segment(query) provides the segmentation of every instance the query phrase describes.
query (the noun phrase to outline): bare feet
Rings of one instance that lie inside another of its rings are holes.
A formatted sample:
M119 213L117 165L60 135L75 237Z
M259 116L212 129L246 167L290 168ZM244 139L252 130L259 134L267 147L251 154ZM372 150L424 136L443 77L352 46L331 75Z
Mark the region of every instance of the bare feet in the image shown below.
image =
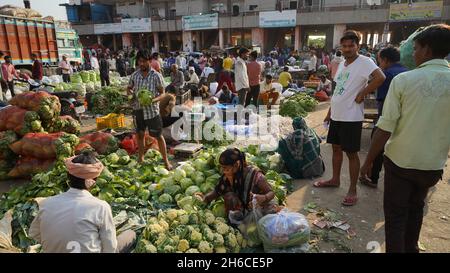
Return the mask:
M173 170L173 166L168 162L166 162L165 165L166 169L170 171Z

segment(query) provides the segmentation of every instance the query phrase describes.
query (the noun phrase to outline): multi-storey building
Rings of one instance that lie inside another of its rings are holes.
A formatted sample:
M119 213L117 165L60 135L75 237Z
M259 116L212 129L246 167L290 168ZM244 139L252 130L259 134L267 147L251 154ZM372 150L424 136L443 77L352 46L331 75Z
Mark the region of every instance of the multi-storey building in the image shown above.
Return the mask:
M325 38L325 48L330 49L338 45L340 36L345 29L356 29L363 34L363 42L371 45L387 41L398 43L404 39L420 26L443 22L450 23L450 0L433 1L419 0L209 0L80 0L65 4L69 21L78 32L84 45L99 43L114 49L130 46L153 48L160 51L187 50L197 51L215 45L223 48L237 45L258 46L266 52L277 46L299 49L311 42L315 38Z

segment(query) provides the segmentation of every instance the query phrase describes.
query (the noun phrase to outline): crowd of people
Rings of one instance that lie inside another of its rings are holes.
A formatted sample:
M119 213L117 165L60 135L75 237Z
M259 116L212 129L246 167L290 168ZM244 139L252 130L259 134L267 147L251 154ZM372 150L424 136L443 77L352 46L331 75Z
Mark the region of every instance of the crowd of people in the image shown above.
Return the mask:
M314 182L314 186L320 188L341 187L341 171L345 153L349 161L350 186L342 204L351 207L358 203L357 182L373 188L377 187L383 163L385 168L384 187L384 203L386 246L386 252L418 252L418 240L422 224L424 203L428 190L440 180L447 160L450 146L450 67L446 59L450 52L450 25L436 25L426 29L414 38L414 58L417 68L410 71L399 63L400 55L398 48L388 46L378 51L376 56L367 48L360 46L360 35L355 31L347 30L340 40L340 48L331 54L310 50L307 65L308 77L317 77L320 81L317 91L332 95L330 108L324 120L329 126L327 142L332 145L332 178ZM131 74L127 94L134 96L133 115L138 137L138 158L141 163L144 157L144 138L146 131L157 140L167 169L173 169L167 156L165 139L162 134L163 128L173 122L169 113L175 104L175 96L189 88L196 96L209 97L209 103L239 104L245 106L262 104L272 107L280 97L282 91L295 85L288 65L297 65L300 58L295 51L290 54L284 51L274 52L265 57L258 56L257 52L242 47L236 53L212 54L188 58L179 52L169 55L164 61L159 53L151 53L147 50L132 51L125 55L100 51L90 51L84 56L89 58L80 69L99 69L103 85L109 85L109 71L116 71L123 75ZM78 227L86 233L79 241L90 251L122 251L133 239L134 234L127 234L120 239L115 237L110 206L81 190L89 190L102 170L101 163L88 153L66 160L71 188L68 192L48 199L32 225L31 236L43 242L45 251L62 251L55 236L72 236L76 227L69 227L70 219L63 219L57 232L50 224L77 198L77 207L86 214L79 217L95 217L96 228ZM227 149L218 159L224 173L214 190L205 196L199 196L206 204L223 195L227 212L238 210L249 211L253 197L266 213L273 213L274 193L261 172L246 162L244 153L237 149ZM279 143L291 154L293 159L288 167L295 170L298 178L322 176L326 164L320 156L320 139L299 116L293 121L294 132ZM368 155L361 166L359 155L364 117L364 99L377 90L378 116ZM17 73L7 57L2 65L2 82L9 86ZM153 104L141 106L135 95L143 87L154 94ZM64 57L59 66L66 82L73 68ZM283 69L277 78L282 90L274 88L274 75L267 70L275 65ZM217 81L217 89L209 90L212 81ZM167 74L171 82L166 85L163 78ZM37 68L33 77L42 77ZM325 66L328 73L321 73L321 66ZM242 189L252 189L250 195ZM92 240L97 243L88 247ZM67 224L68 229L60 229Z

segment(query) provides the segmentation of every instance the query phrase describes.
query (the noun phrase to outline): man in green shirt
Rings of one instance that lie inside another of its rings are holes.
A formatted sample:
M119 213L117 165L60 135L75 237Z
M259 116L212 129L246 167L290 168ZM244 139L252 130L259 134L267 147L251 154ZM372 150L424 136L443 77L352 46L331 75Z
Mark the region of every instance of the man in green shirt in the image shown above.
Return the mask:
M419 33L414 39L414 57L417 68L411 71L400 74L393 79L385 101L383 111L377 126L367 158L360 172L362 177L367 178L376 155L385 147L385 178L384 201L386 252L418 252L418 240L422 224L424 201L430 187L434 186L442 177L443 169L446 163L450 145L450 68L445 58L450 52L450 25L441 24L432 26Z

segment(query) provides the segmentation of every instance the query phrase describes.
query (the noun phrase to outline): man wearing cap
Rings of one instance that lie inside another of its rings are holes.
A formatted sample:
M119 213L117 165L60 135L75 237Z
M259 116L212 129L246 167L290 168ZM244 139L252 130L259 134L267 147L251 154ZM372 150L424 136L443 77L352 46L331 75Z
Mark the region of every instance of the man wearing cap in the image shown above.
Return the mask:
M131 249L136 237L135 232L130 230L122 233L117 237L110 204L95 197L88 191L95 186L96 179L101 173L104 167L92 152L86 151L83 154L66 159L65 163L68 173L68 183L70 188L67 192L51 197L39 202L39 212L30 226L29 235L42 245L42 252L47 253L104 253L127 252Z

